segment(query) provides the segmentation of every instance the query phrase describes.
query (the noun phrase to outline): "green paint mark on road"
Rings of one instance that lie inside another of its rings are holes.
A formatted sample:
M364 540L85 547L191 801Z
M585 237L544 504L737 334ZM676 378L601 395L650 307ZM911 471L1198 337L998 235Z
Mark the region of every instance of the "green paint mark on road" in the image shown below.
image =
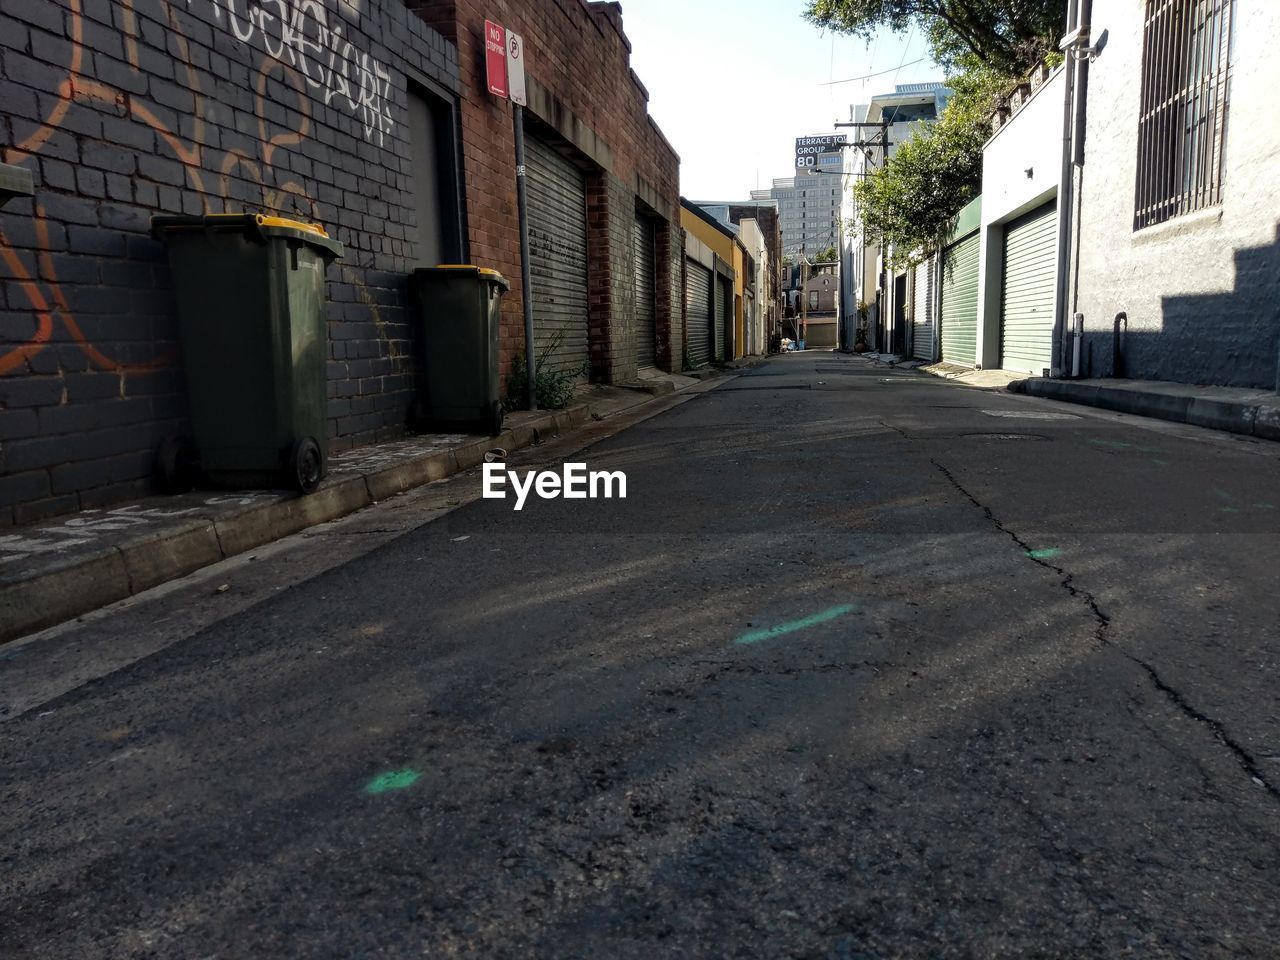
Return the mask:
M736 645L750 645L758 642L798 631L836 619L855 610L855 605L847 604L834 607L802 619L785 623L765 629L752 631L743 635L735 640Z
M411 786L420 779L421 774L416 771L405 769L407 770L390 771L379 775L371 780L364 788L365 793L375 795L391 791L405 789Z
M1223 507L1220 512L1227 513L1240 513L1239 509L1234 507Z
M1156 458L1152 458L1151 462L1158 466L1164 467L1168 466L1168 461Z
M1262 509L1275 509L1275 504L1267 502L1260 502L1252 504L1253 508Z
M1062 551L1060 548L1044 548L1040 549L1027 551L1027 556L1032 559L1039 560L1053 559L1061 555Z

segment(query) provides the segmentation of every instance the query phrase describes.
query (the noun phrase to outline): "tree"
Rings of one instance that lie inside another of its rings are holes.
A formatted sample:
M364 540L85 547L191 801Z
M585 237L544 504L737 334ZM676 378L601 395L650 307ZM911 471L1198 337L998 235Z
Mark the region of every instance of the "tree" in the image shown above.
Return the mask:
M1047 51L1053 50L1065 24L1065 0L809 0L804 16L818 27L868 38L884 27L900 33L913 25L921 28L930 41L934 59L948 69L981 65L1006 75L1020 75L1033 67Z
M955 92L937 123L919 130L914 137L900 145L884 167L854 184L853 193L867 239L890 250L892 260L900 264L936 247L957 213L980 191L983 146L990 133L988 118L994 101L1010 82L1004 74L977 67L950 80Z
M915 25L927 35L934 60L948 69L948 82L955 92L937 123L916 132L881 168L854 185L854 196L868 240L886 247L897 263L907 262L936 246L957 213L979 193L981 178L982 148L990 132L989 115L999 97L1041 60L1054 58L1057 38L1065 25L1065 0L808 0L805 17L821 27L867 37L882 29L901 31Z
M838 261L838 253L835 247L831 246L817 254L814 261L816 263L829 263Z

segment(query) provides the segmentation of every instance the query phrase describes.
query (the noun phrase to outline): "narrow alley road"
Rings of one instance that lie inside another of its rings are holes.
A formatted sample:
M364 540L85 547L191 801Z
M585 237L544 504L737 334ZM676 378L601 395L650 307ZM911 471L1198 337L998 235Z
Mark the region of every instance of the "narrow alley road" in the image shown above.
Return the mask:
M1271 957L1280 952L1280 452L1274 445L958 385L814 351L776 359L570 457L628 475L627 500L483 501L475 472L358 516L327 538L313 538L22 645L0 648L0 700L17 705L0 725L0 950L4 958L718 958ZM85 666L116 643L141 652L98 672ZM559 466L552 445L523 453L511 466Z

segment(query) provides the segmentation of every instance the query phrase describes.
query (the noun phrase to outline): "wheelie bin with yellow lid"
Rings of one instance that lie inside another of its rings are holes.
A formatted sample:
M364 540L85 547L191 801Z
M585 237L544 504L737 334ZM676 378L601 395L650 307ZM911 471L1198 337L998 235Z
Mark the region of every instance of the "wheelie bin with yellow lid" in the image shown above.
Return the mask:
M157 216L152 219L152 234L166 243L173 278L189 403L192 438L166 440L157 454L157 471L163 487L183 490L201 475L216 484L239 486L284 486L305 493L313 491L325 474L327 459L325 269L343 254L342 245L317 225L258 214L217 214L204 216Z
M501 299L510 284L495 270L464 264L419 268L411 276L424 366L426 393L424 406L427 419L437 424L459 424L485 429L495 435L501 431L503 411L500 399L499 362L499 336Z

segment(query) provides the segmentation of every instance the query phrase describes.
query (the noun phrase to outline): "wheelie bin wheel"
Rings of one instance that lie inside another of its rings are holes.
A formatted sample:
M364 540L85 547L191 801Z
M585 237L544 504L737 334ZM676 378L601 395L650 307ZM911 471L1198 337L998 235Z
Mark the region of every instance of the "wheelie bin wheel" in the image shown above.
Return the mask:
M322 457L319 445L314 438L306 437L295 440L289 456L288 466L289 474L288 478L293 487L301 493L307 494L314 492L320 484L322 469Z
M155 472L157 485L162 492L169 494L179 494L191 490L194 484L198 458L194 447L188 439L177 437L167 437L162 441L157 450L155 460Z

